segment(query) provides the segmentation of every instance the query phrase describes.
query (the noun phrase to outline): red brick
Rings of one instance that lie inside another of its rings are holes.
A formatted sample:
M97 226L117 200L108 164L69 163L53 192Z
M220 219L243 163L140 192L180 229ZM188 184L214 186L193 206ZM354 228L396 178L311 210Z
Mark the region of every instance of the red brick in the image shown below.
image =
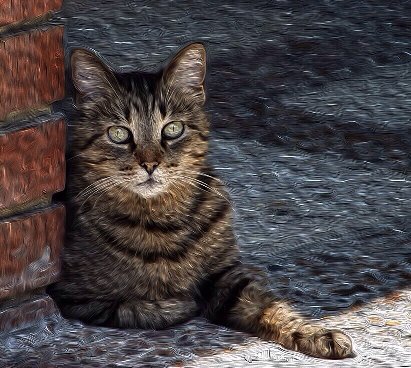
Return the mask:
M17 302L16 304L5 307L0 306L0 332L9 331L18 328L25 327L32 324L34 322L58 312L58 310L54 302L50 297L43 295L39 296L34 296L27 300Z
M44 14L50 11L55 11L60 9L62 4L62 0L0 0L0 26L5 25L11 23L34 18Z
M38 126L8 133L0 136L0 212L51 194L63 190L65 183L65 153L66 129L64 119L49 121Z
M0 221L0 299L8 298L25 291L45 286L55 281L58 277L60 269L60 254L64 239L65 209L62 205L49 208L7 220Z
M12 112L41 107L64 97L64 70L63 27L54 27L45 31L38 30L8 38L0 42L0 120L6 119L7 115Z

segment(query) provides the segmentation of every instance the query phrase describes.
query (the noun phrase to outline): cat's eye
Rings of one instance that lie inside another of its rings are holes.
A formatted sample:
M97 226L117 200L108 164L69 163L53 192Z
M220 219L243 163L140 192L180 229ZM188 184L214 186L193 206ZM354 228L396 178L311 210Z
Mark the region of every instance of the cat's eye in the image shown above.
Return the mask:
M108 129L108 134L110 139L115 143L125 143L129 140L130 136L130 133L128 129L118 126L113 126Z
M182 135L184 131L184 127L183 123L179 121L169 123L163 127L162 134L163 138L168 139L174 139L178 138Z

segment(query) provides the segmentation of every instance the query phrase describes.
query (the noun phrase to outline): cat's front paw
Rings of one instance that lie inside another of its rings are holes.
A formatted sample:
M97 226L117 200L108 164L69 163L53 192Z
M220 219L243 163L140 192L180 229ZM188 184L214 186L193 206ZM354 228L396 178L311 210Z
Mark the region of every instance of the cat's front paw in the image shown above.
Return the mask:
M342 359L356 356L352 347L352 342L349 336L339 330L333 329L332 330L326 329L321 329L316 332L307 336L295 336L295 340L297 349L299 351L318 358L335 359Z

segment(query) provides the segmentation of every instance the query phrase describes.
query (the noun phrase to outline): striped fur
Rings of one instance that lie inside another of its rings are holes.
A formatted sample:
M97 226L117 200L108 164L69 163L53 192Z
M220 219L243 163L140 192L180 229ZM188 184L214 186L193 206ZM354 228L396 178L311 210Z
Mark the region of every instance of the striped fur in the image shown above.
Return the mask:
M202 314L214 322L249 332L266 339L275 341L290 349L325 358L344 358L352 355L351 340L341 332L313 326L301 318L269 290L263 272L241 262L232 227L231 206L222 182L214 175L206 160L208 144L209 125L203 109L204 96L205 52L202 44L192 44L184 49L160 72L151 74L115 72L89 51L78 49L72 55L73 80L79 96L78 105L80 116L72 130L72 148L68 174L68 232L63 261L62 280L48 288L65 316L93 324L129 328L136 327L161 329ZM177 140L165 140L161 135L162 128L171 121L181 121L185 126L185 133ZM108 127L121 125L130 131L130 140L122 144L113 143L107 135ZM150 175L144 168L144 163L157 163L156 170Z

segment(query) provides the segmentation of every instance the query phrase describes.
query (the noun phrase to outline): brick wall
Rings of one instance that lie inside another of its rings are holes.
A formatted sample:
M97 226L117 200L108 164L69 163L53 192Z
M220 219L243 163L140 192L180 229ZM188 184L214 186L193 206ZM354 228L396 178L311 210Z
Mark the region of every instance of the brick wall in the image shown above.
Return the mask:
M64 64L63 27L50 27L46 21L62 6L62 0L0 0L0 331L25 325L56 311L53 301L44 292L44 288L58 277L60 269L59 257L63 243L65 212L64 205L52 202L52 194L64 190L65 180L65 156L66 128L63 116L51 109L51 103L64 98Z

